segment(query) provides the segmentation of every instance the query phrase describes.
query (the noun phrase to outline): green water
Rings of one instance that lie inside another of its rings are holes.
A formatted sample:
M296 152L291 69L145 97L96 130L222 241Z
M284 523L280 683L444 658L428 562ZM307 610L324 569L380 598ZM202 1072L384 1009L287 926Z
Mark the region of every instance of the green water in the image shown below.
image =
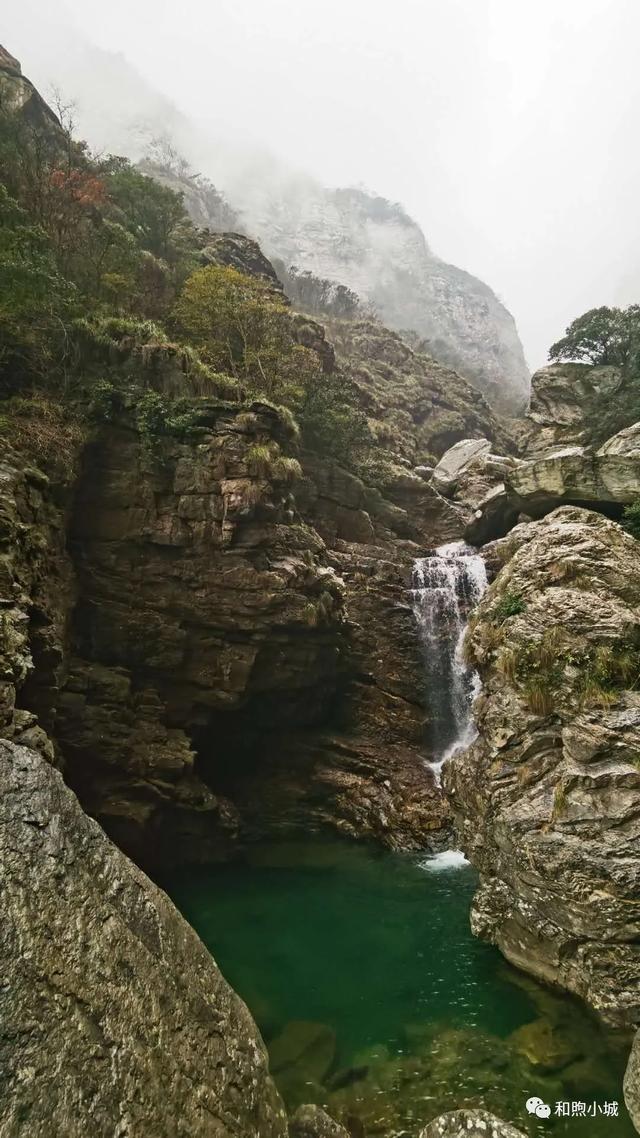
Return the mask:
M312 843L257 846L235 865L190 871L164 884L211 951L225 975L249 1005L268 1044L277 1081L290 1109L304 1101L316 1101L350 1124L355 1135L413 1138L427 1121L443 1111L466 1105L485 1106L533 1135L625 1138L634 1134L622 1102L622 1077L628 1042L605 1032L577 1002L552 992L509 968L497 951L470 936L468 914L476 877L469 866L444 869L421 856L392 855L350 844ZM590 1111L607 1102L618 1102L620 1115L537 1119L526 1115L525 1100L535 1094L547 1103L579 1101Z

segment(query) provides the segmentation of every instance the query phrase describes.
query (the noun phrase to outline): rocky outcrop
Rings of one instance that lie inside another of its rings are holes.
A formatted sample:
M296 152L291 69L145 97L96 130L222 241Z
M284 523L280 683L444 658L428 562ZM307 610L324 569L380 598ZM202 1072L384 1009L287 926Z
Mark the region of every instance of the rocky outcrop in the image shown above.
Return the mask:
M476 1110L461 1110L444 1115L430 1123L420 1134L419 1138L524 1138L523 1132L484 1111Z
M518 436L521 453L530 458L554 447L577 446L592 446L596 448L606 439L640 416L640 404L634 381L619 368L612 366L595 366L578 363L558 363L544 368L534 374L531 385L531 403L525 419L511 425Z
M464 379L450 367L444 366L408 344L401 336L375 320L331 321L328 326L338 361L358 388L360 404L368 417L379 445L414 466L437 460L456 442L469 437L497 439L501 446L508 445L499 423L484 398Z
M268 255L321 277L345 285L373 307L387 325L396 330L411 329L424 341L429 355L469 379L501 413L517 414L526 407L529 391L529 374L513 318L487 285L464 271L441 260L431 251L419 226L398 205L356 189L329 190L311 181L280 181L274 199L271 179L246 177L242 183L228 185L229 196L242 210L247 228L260 241Z
M627 1109L636 1129L640 1134L640 1032L635 1038L625 1075L624 1084L624 1096Z
M431 480L432 486L464 511L466 533L472 544L482 545L486 535L494 537L502 527L505 533L520 511L519 503L513 502L505 487L505 481L519 464L520 460L510 455L492 454L490 440L465 439L456 444L447 451L435 468ZM478 511L478 502L483 504Z
M552 450L536 460L520 464L508 476L507 487L515 504L532 517L539 517L565 502L584 505L592 503L604 510L617 506L619 515L623 506L640 496L640 440L637 434L626 432L623 441L616 436L595 453L582 447L569 447Z
M247 1009L223 979L208 951L165 896L110 843L99 826L85 815L59 774L32 751L0 740L0 846L3 871L0 930L4 979L0 994L0 1047L4 1084L0 1108L0 1131L37 1138L79 1138L89 1132L103 1138L117 1134L152 1134L158 1138L285 1138L287 1127L282 1105L268 1074L266 1051Z
M521 514L538 519L564 504L592 507L615 519L620 519L625 506L640 498L640 423L634 423L605 441L598 450L576 445L554 447L525 461L511 460L502 485L495 486L477 505L466 528L466 538L473 544L482 544L505 535Z
M497 944L513 964L579 994L613 1024L630 1024L640 1020L640 860L637 853L640 834L640 696L636 690L640 663L640 590L637 571L638 543L613 522L598 514L564 507L531 526L479 606L468 641L468 654L480 671L485 689L474 707L479 736L475 744L445 768L445 782L457 818L463 848L481 875L473 906L473 931Z

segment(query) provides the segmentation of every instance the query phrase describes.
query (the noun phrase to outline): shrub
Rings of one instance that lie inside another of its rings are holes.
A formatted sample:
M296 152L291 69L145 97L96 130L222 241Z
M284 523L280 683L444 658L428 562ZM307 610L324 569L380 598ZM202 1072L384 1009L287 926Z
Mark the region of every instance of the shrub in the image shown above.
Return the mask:
M526 610L526 603L520 594L515 592L506 591L494 607L492 615L494 620L498 620L502 623L511 617L520 614Z
M623 519L622 523L625 529L635 538L640 540L640 497L625 508L623 514Z

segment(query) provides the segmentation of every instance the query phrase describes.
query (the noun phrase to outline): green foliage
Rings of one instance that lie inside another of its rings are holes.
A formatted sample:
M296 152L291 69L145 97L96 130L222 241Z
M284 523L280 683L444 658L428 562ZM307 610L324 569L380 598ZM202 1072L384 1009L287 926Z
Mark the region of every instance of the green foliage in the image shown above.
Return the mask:
M577 649L567 643L561 629L550 629L539 639L514 648L503 649L498 660L498 668L508 681L521 685L524 697L531 710L538 714L549 714L563 693L574 689L579 706L608 706L616 701L621 690L637 690L640 685L640 646L626 641L615 646L604 644Z
M520 614L526 610L526 603L520 594L512 591L506 591L495 606L492 613L493 619L502 623L511 617Z
M622 523L625 529L635 538L640 540L640 499L636 499L624 509Z
M267 443L254 444L247 452L246 461L250 473L259 477L268 478L275 482L290 483L302 476L302 470L299 463L295 458L283 456L277 443L271 441Z
M274 267L285 288L287 294L298 310L318 316L334 319L360 319L364 314L361 301L358 295L346 286L325 278L321 278L307 270L301 270L292 265L287 268L283 262L274 260Z
M197 347L205 360L217 369L229 371L246 384L248 390L252 389L290 399L300 386L297 374L302 368L305 350L293 344L288 310L281 296L263 279L248 276L231 267L211 265L195 271L186 281L174 309L174 317L178 330Z
M330 456L348 467L356 465L369 454L373 442L366 417L355 405L356 396L354 387L349 379L338 373L325 374L319 369L308 374L302 396L295 408L305 444L311 449Z
M364 415L358 410L354 387L342 376L324 374L317 353L298 343L297 329L284 296L269 282L220 265L197 268L204 239L187 217L181 195L157 183L121 157L96 158L73 139L71 129L43 113L38 120L0 103L0 376L7 394L33 383L89 407L93 420L102 421L137 403L136 419L145 440L195 429L194 411L179 403L182 395L261 400L277 407L286 432L293 438L301 434L304 445L352 466L367 454L372 442ZM305 286L317 290L343 314L358 301L350 292L303 275ZM299 476L297 459L271 454L268 476L286 483Z
M625 309L604 307L592 309L577 318L567 329L564 337L552 345L548 355L551 360L585 361L594 365L614 365L626 370L637 370L640 348L640 305L632 305Z
M63 350L64 322L70 314L75 297L73 287L61 276L44 230L31 223L28 215L0 183L0 378L5 384L10 380L13 386L28 373L43 375Z

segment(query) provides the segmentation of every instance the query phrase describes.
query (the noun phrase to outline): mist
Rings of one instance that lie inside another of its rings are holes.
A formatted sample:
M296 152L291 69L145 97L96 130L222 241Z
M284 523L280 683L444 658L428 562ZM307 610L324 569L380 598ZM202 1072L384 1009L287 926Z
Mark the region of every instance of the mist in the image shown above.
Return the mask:
M640 301L640 159L636 146L640 85L636 59L640 32L638 0L447 0L397 0L393 5L361 0L325 0L321 6L290 0L113 0L107 5L91 0L50 0L44 12L34 1L4 15L1 39L46 96L52 82L77 104L78 125L92 144L111 148L125 120L161 120L200 169L224 189L240 176L247 155L255 156L263 171L278 169L277 162L331 186L361 185L402 204L421 225L434 252L480 277L498 293L515 317L530 366L542 366L549 347L573 317L592 306ZM94 68L89 44L111 54L106 67Z

